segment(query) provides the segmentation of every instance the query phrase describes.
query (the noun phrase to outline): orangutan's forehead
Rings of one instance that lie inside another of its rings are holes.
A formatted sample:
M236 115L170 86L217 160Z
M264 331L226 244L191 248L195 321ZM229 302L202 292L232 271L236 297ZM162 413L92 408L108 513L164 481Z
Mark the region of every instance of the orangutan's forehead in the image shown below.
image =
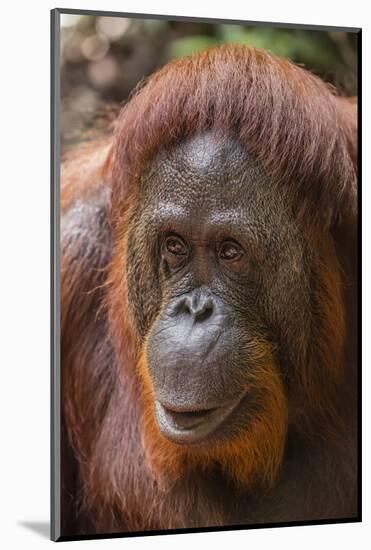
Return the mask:
M266 193L269 189L269 178L254 157L246 152L234 137L220 136L207 132L185 140L158 155L153 160L144 178L145 185L149 190L151 197L156 196L164 203L169 200L180 205L194 203L200 204L205 203L218 206L222 201L223 206L235 207L252 200L257 191Z

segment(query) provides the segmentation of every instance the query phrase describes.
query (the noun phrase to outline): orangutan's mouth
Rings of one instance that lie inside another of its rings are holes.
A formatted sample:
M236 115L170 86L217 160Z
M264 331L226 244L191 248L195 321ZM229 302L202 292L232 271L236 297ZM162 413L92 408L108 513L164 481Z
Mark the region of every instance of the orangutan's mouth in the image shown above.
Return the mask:
M199 444L205 441L218 429L237 407L243 396L241 396L236 399L222 406L198 409L189 407L177 407L165 405L158 401L155 404L155 411L157 423L162 434L171 441L178 444L185 445Z

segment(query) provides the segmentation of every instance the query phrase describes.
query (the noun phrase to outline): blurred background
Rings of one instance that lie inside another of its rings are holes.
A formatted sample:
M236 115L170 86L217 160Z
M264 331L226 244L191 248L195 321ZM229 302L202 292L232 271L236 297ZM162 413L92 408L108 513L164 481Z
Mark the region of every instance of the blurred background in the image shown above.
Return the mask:
M137 83L156 69L174 58L183 57L210 46L226 43L247 44L267 49L278 55L286 57L304 66L328 82L336 86L342 95L355 95L357 82L357 37L355 33L284 29L240 25L162 20L93 16L61 15L61 130L62 148L65 149L82 139L87 139L102 131L110 119L114 119L117 112L116 106L126 100Z

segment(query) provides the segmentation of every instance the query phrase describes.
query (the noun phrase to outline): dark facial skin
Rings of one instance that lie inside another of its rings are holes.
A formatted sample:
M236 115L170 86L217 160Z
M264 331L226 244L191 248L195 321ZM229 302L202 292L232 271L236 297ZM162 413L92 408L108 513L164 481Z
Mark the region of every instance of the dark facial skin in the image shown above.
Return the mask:
M259 366L273 358L284 380L289 361L295 361L309 337L308 301L310 295L305 243L294 223L290 206L280 187L266 175L256 160L246 154L235 139L218 137L209 133L193 138L156 157L142 179L142 198L130 227L129 238L129 297L140 335L147 340L147 362L156 397L155 409L158 426L165 437L179 444L208 444L233 435L246 427L259 410L259 397L249 390L250 382ZM286 349L294 350L292 358L286 355ZM300 342L294 343L300 333Z

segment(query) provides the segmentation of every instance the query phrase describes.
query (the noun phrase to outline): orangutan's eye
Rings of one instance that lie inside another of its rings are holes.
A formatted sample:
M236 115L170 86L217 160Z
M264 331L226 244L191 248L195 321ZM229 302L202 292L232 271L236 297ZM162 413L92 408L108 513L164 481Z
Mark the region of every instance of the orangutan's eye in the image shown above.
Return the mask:
M232 241L227 241L223 243L219 249L219 258L226 262L235 262L241 259L243 255L243 251L240 246L236 243Z

